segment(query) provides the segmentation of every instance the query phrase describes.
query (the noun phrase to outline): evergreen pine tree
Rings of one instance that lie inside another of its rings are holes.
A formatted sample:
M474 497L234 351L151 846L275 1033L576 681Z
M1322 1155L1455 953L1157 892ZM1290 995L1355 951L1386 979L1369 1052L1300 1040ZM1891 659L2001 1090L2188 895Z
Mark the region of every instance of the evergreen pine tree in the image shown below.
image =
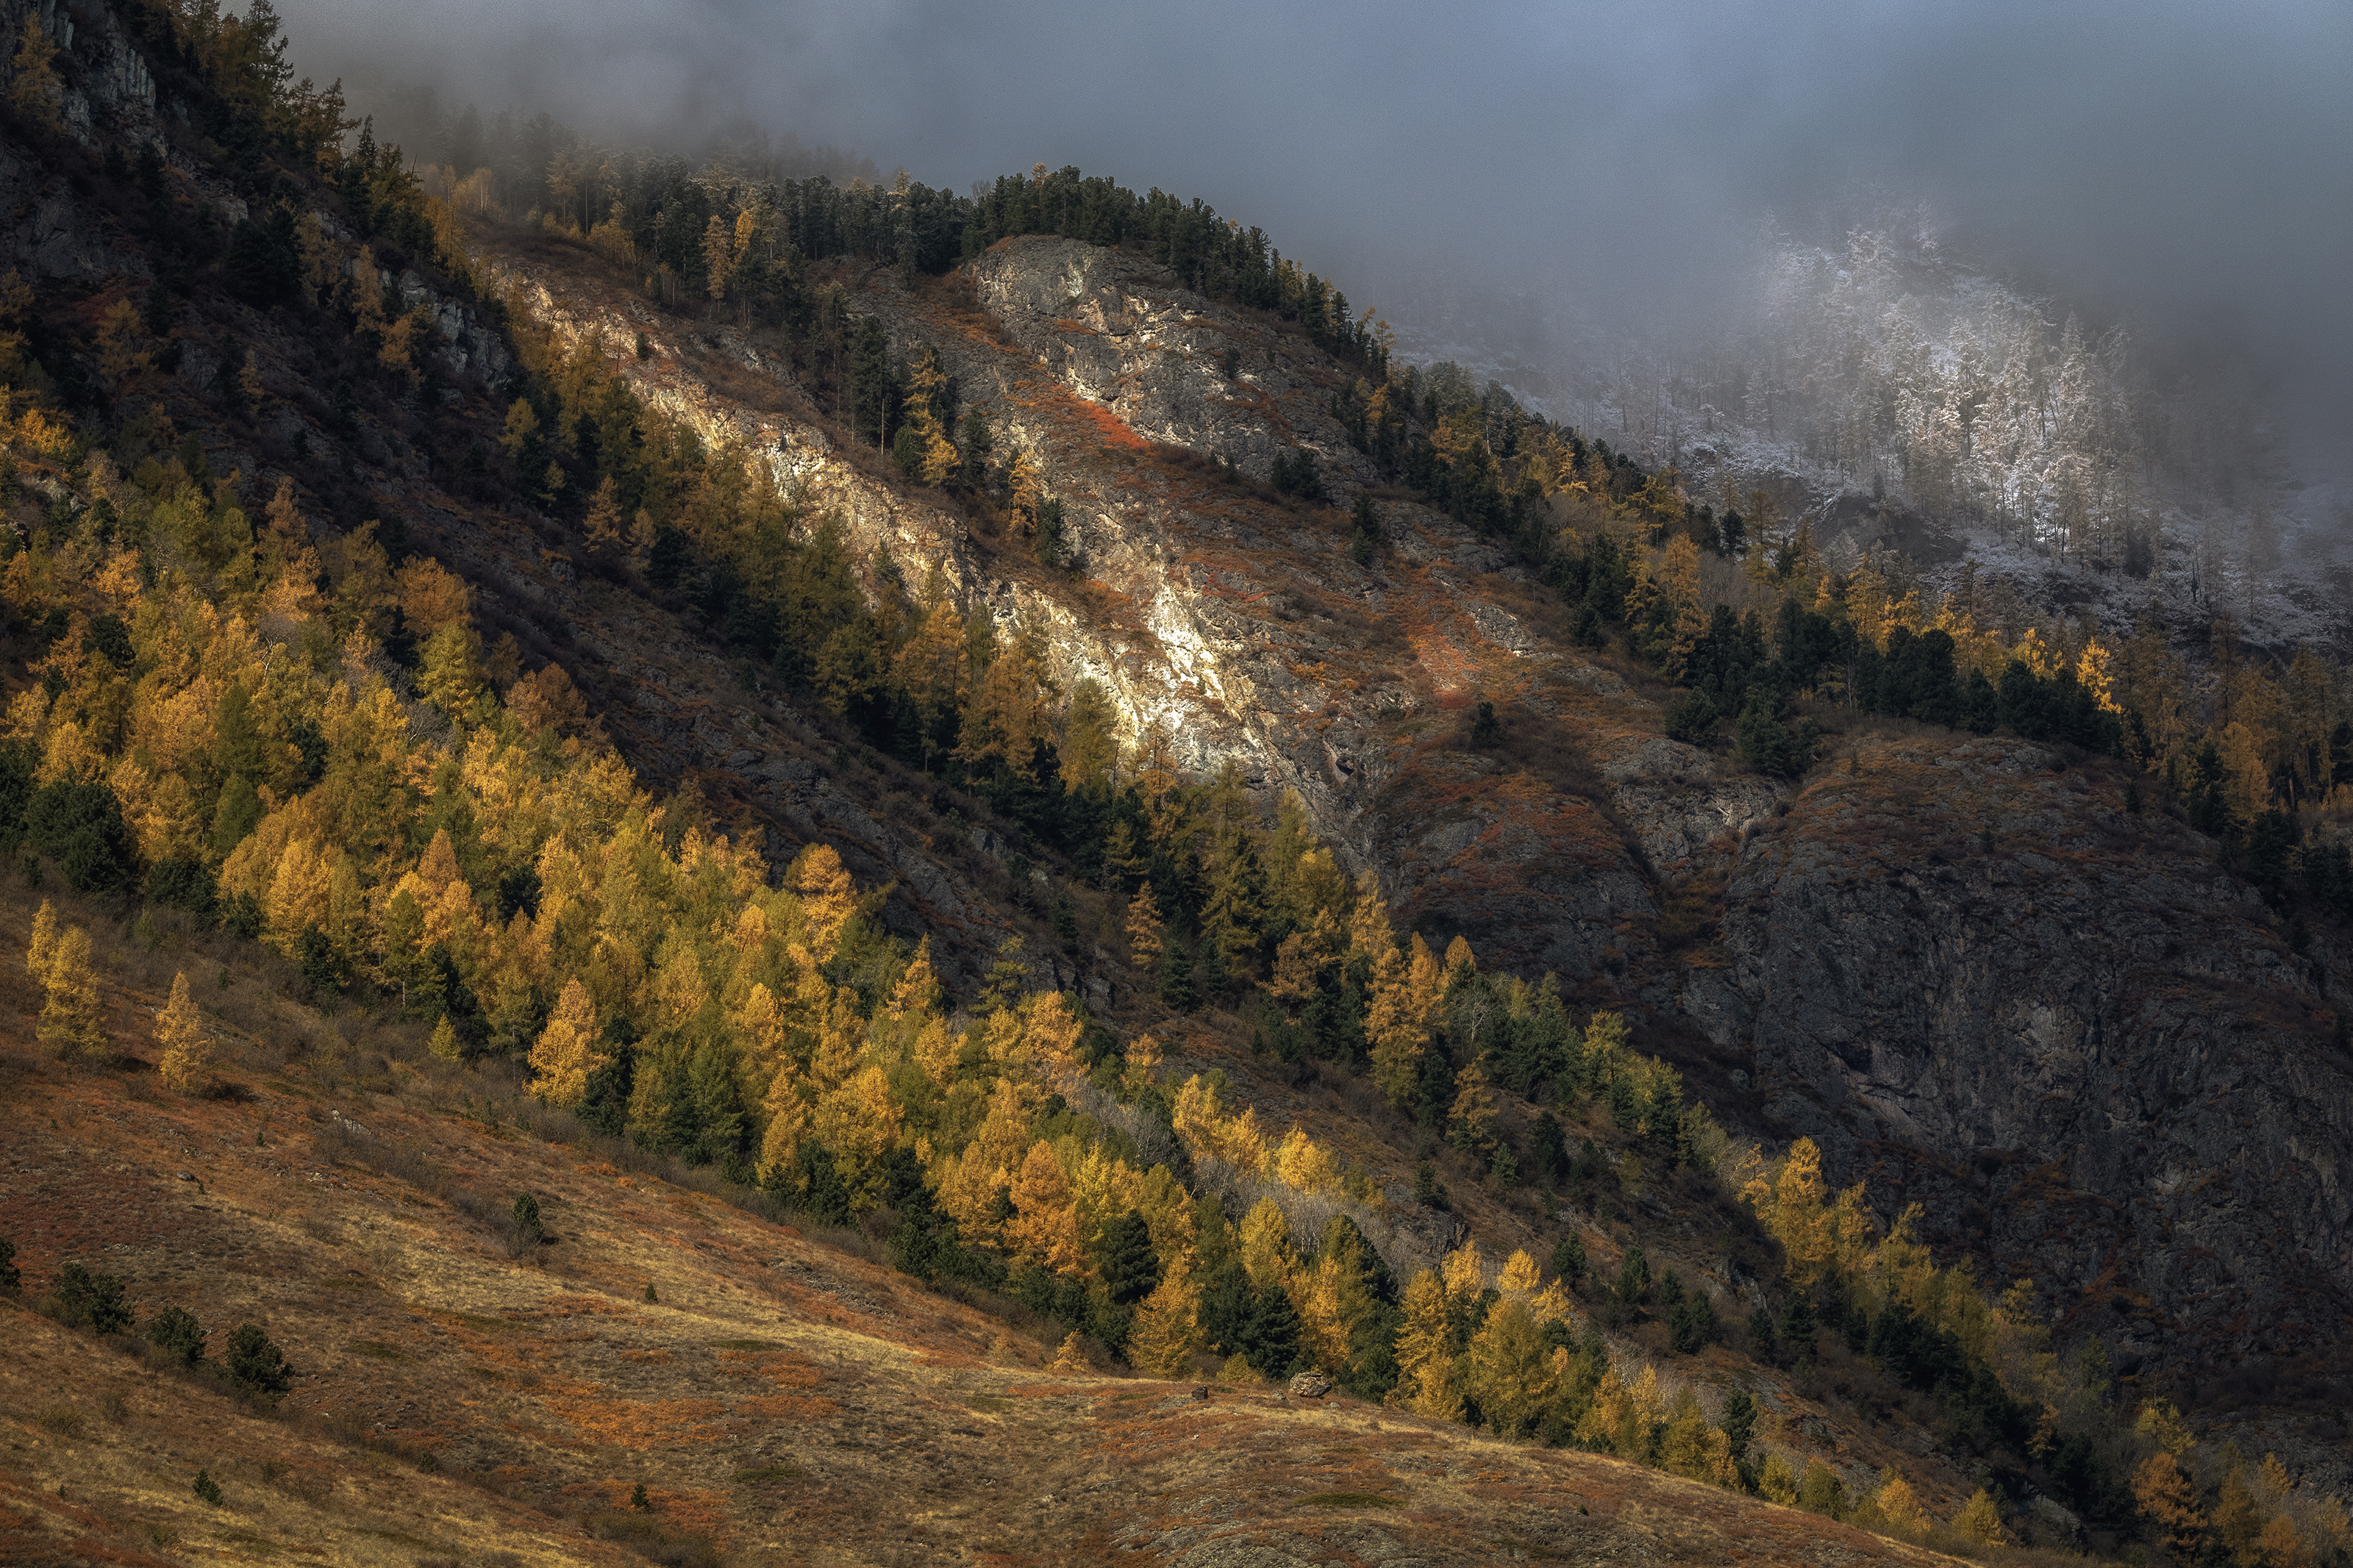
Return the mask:
M225 1363L229 1377L241 1389L249 1394L273 1399L285 1394L290 1386L291 1370L287 1366L282 1351L258 1324L248 1322L240 1325L230 1336Z
M896 374L890 360L887 331L880 316L868 315L860 321L851 353L849 388L854 426L861 438L872 440L878 451L887 451L900 423L896 414L901 403Z
M1213 951L1219 969L1230 979L1249 978L1260 941L1260 927L1266 915L1265 878L1252 833L1237 826L1220 833L1199 918L1206 963Z
M1191 957L1181 942L1169 942L1162 955L1157 984L1157 994L1164 1005L1178 1011L1189 1011L1197 1002Z
M1100 1277L1112 1303L1123 1307L1133 1306L1151 1295L1160 1282L1161 1264L1152 1247L1149 1227L1139 1212L1130 1209L1105 1226L1098 1248Z
M167 1308L152 1318L145 1330L145 1339L183 1366L195 1366L202 1361L205 1352L206 1332L198 1320L185 1310L175 1305Z
M1252 1366L1264 1375L1278 1379L1289 1376L1297 1365L1301 1324L1297 1310L1280 1281L1271 1281L1251 1289L1248 1315L1242 1330L1242 1352Z
M125 1301L125 1283L117 1276L91 1271L77 1261L63 1265L55 1289L58 1321L69 1328L84 1328L102 1336L130 1328L132 1317Z
M1735 1385L1723 1399L1721 1426L1725 1436L1733 1460L1746 1474L1746 1447L1752 1439L1757 1415L1755 1399L1744 1386Z

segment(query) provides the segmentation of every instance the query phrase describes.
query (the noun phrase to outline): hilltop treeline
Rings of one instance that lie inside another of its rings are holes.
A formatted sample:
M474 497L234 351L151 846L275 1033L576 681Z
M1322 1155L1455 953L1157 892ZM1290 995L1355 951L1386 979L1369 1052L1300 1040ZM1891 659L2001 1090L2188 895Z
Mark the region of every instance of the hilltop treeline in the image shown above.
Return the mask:
M1760 771L1795 776L1819 759L1821 746L1802 701L2063 745L2116 757L2145 778L2148 804L2168 804L2219 844L2225 862L2315 914L2353 919L2353 868L2343 829L2353 776L2353 708L2345 674L2307 647L2274 660L2242 646L2237 623L2221 612L2202 629L2209 657L2202 670L2179 651L2181 634L2151 607L2128 637L2031 606L2015 588L1967 564L1949 591L1936 593L1900 553L1876 553L1841 572L1826 563L1809 519L1790 516L1769 487L1696 496L1672 469L1650 471L1603 442L1528 414L1498 384L1479 390L1458 366L1399 366L1335 394L1334 408L1355 442L1388 475L1511 550L1568 604L1580 641L1615 644L1679 688L1669 714L1670 733L1703 746L1728 742ZM1378 548L1368 508L1357 508L1360 555Z
M1222 217L1202 201L1134 191L1071 166L1004 176L967 196L900 174L887 184L855 176L843 184L823 172L791 177L729 149L705 163L646 151L600 147L544 114L530 119L420 107L417 160L437 170L457 211L535 222L589 240L611 258L639 268L650 291L670 302L702 299L730 305L799 341L822 325L827 301L805 281L807 264L841 258L893 267L909 276L941 273L1008 237L1046 233L1141 250L1172 269L1185 287L1293 322L1321 347L1381 369L1387 346L1335 286L1282 256L1261 229Z

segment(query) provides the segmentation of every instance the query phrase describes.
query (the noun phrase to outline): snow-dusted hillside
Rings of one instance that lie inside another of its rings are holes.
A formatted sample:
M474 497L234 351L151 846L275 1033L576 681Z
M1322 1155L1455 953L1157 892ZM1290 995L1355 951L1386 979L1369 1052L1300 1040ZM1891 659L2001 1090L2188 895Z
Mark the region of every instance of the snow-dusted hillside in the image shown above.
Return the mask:
M2353 494L2299 478L2276 438L2256 389L2232 369L2159 385L2126 321L2096 326L1948 251L1927 224L1855 228L1833 247L1767 234L1757 246L1746 297L1726 299L1710 325L1670 328L1599 321L1579 300L1418 296L1394 313L1402 355L1461 363L1478 382L1498 381L1528 406L1683 474L1694 498L1710 500L1775 479L1795 482L1833 563L1878 547L1905 549L1936 586L1948 586L1967 560L2051 607L2088 605L2111 626L2133 621L2155 595L2178 626L2230 612L2255 640L2284 647L2303 640L2353 652L2348 587L2353 587Z

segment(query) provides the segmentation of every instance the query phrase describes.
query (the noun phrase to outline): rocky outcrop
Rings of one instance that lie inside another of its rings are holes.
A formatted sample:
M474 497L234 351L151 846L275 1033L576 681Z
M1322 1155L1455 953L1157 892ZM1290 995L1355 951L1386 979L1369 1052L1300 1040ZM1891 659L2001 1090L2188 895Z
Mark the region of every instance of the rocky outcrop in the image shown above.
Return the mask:
M874 276L858 302L887 321L899 353L935 347L962 402L1035 458L1065 505L1083 561L1074 577L1038 567L1022 551L976 540L934 496L847 458L837 432L744 335L724 327L682 328L598 274L495 254L489 263L502 289L567 343L599 344L642 395L715 445L736 443L765 463L788 496L839 521L860 560L886 559L909 584L937 573L967 610L1041 637L1058 686L1099 680L1123 713L1131 741L1156 732L1196 776L1233 764L1266 805L1292 789L1350 865L1393 879L1402 914L1478 934L1504 962L1588 978L1619 971L1654 909L1640 842L1619 831L1586 753L1596 737L1620 734L1649 706L1617 676L1572 653L1512 606L1526 595L1498 549L1421 506L1381 501L1394 552L1368 568L1348 560L1345 516L1278 500L1186 455L1229 457L1246 473L1298 445L1315 451L1332 486L1370 475L1324 407L1339 368L1272 322L1185 294L1149 261L1065 240L1035 237L998 246L972 268L971 297L944 297ZM1514 705L1522 743L1481 759L1454 747L1474 697ZM1239 377L1227 383L1218 355L1235 346ZM1640 759L1620 771L1625 783L1649 777Z
M1841 1180L1868 1180L1883 1214L1923 1201L1937 1230L2015 1276L2033 1276L2047 1303L2090 1318L2126 1364L2156 1355L2302 1357L2339 1329L2353 1280L2353 1195L2346 1186L2353 1125L2353 1062L2332 1035L2344 998L2288 949L2280 923L2249 889L2215 870L2204 842L2164 816L2126 812L2119 774L2014 742L1942 736L1867 745L1812 778L1781 816L1750 834L1727 879L1715 953L1684 975L1680 1005L1714 1038L1752 1053L1757 1108L1776 1126L1818 1138Z

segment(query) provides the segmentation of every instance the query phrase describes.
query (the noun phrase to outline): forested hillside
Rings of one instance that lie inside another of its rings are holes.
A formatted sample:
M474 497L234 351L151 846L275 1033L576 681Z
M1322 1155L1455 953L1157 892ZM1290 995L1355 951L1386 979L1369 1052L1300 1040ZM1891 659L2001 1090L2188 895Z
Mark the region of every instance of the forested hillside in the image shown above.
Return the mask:
M401 1465L552 1555L723 1556L898 1500L849 1389L857 1377L899 1443L1029 1398L1102 1450L1125 1394L1230 1410L1229 1457L1295 1415L1525 1478L1512 1496L1413 1490L1405 1461L1246 1505L1266 1541L1310 1540L1316 1509L1369 1510L1438 1550L1567 1550L1712 1488L1705 1546L1793 1559L1818 1531L1852 1551L2305 1563L2347 1556L2341 1432L2276 1381L2341 1379L2342 931L2353 911L2342 673L2316 654L2250 658L2235 634L2059 614L1990 574L1935 591L1900 552L1833 561L1780 479L1702 492L1443 364L1409 365L1334 285L1202 205L1041 166L970 195L600 150L550 121L453 115L413 157L292 70L262 4L16 15L1 178L20 213L0 294L0 575L7 700L0 811L23 963L5 1033L21 1190L0 1277L43 1368L7 1385L22 1455L5 1521L30 1555L335 1540L322 1500L224 1531L216 1479L163 1486L129 1455L183 1397L240 1454L304 1418L352 1478ZM1113 1551L1075 1516L965 1518L925 1515L967 1550ZM277 1267L177 1264L169 1214L207 1235L268 1237ZM543 1375L492 1336L593 1322ZM513 1403L494 1421L438 1378L458 1353ZM1191 1525L1158 1516L1128 1542L1184 1561ZM328 1288L371 1291L367 1339L337 1329ZM273 1186L299 1168L377 1218ZM237 1179L164 1169L235 1144ZM70 1384L143 1378L93 1415Z

